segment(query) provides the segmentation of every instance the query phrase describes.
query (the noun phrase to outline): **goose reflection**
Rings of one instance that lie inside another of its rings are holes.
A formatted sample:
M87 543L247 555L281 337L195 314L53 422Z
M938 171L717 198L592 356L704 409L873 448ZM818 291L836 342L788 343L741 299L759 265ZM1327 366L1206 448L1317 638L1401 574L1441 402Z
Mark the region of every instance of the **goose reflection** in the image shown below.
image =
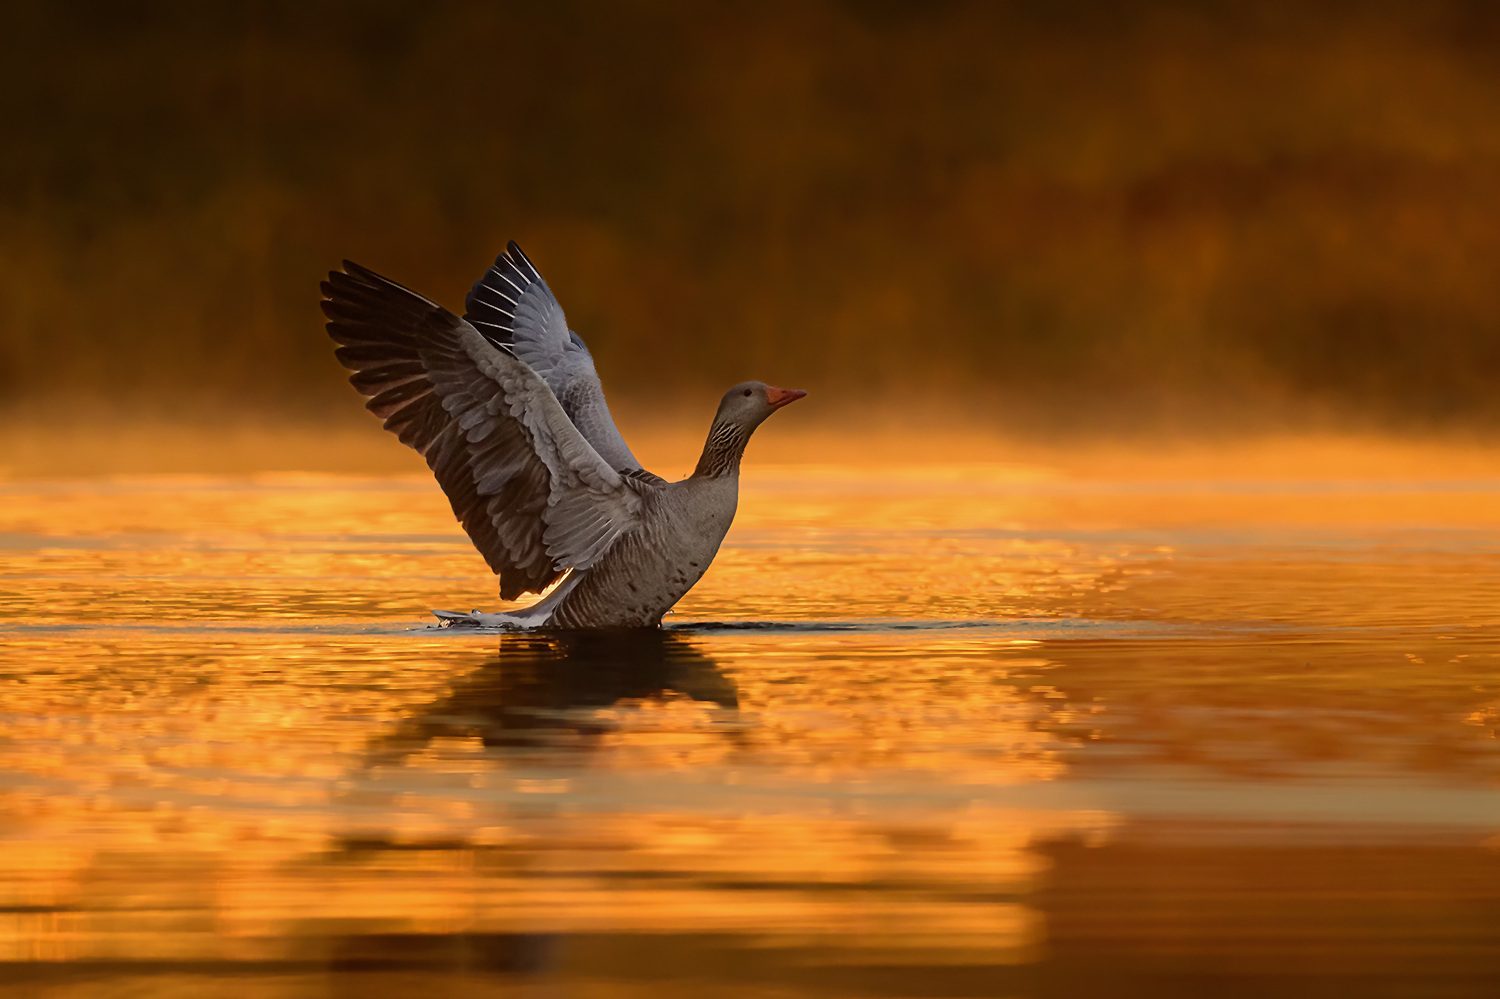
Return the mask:
M479 737L487 748L586 747L592 739L612 731L616 725L599 710L626 701L646 701L685 698L727 709L738 708L737 688L689 636L659 629L631 629L611 631L531 633L501 636L498 654L456 683L449 695L420 709L372 748L374 757L404 756L440 737Z

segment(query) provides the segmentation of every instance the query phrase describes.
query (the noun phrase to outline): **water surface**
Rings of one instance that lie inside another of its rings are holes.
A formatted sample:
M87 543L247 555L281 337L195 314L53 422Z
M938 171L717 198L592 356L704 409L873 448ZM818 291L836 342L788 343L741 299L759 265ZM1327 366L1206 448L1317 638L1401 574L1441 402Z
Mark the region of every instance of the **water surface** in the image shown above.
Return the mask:
M955 465L906 473L852 468L754 469L736 526L712 570L656 635L478 635L428 627L430 607L498 609L493 582L431 484L421 479L160 477L0 484L0 984L26 996L770 996L1500 995L1500 480L1082 481Z

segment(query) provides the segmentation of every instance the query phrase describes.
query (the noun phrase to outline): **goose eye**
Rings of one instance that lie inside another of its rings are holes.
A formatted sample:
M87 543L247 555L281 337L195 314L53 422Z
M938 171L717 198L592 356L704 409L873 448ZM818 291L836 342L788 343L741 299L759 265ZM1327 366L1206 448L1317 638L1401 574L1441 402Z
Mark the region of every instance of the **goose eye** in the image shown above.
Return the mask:
M743 393L744 397L748 397L752 395L752 390L746 389Z

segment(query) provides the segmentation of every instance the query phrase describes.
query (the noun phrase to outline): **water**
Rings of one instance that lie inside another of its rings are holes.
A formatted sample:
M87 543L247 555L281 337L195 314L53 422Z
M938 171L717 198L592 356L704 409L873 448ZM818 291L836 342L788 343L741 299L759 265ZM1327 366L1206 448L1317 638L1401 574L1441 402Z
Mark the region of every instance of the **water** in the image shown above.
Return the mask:
M906 473L855 468L751 469L739 520L714 568L658 634L622 636L471 635L427 627L429 607L498 609L492 581L428 481L299 476L0 482L0 988L34 997L617 996L634 997L1495 996L1500 983L1500 481L1094 481L1030 476L995 466L954 466Z

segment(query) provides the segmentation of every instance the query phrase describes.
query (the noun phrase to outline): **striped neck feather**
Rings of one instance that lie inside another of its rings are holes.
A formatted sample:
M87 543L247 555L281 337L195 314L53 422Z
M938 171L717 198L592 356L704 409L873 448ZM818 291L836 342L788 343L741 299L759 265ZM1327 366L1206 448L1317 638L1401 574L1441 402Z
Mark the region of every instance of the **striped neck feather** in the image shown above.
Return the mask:
M712 426L702 454L693 475L697 477L720 477L738 472L741 459L753 429L727 422L715 422Z

